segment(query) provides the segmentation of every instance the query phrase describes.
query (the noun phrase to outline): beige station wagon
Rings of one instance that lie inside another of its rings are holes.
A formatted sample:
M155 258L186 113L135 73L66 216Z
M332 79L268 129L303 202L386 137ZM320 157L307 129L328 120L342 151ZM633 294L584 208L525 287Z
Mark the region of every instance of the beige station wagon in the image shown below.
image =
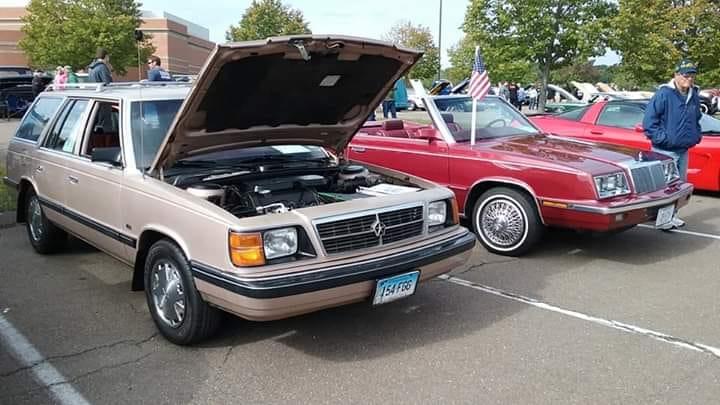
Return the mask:
M18 222L25 222L31 244L40 254L59 250L68 232L133 267L133 290L144 289L152 318L163 335L173 343L191 344L209 336L220 322L220 309L250 320L272 320L364 300L380 305L415 293L417 284L465 263L475 243L474 235L458 224L457 205L450 190L405 174L345 160L343 154L348 142L392 85L421 57L418 52L371 40L347 37L296 36L217 46L194 84L168 83L82 84L43 92L27 112L8 148L6 184L18 189Z

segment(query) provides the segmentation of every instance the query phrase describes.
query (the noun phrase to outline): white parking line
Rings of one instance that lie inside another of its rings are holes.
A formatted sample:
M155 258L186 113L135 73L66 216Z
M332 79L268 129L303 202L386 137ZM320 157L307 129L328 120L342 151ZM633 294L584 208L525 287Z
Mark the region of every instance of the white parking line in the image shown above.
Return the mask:
M20 332L4 317L0 314L0 340L9 348L11 353L14 353L16 359L20 362L22 367L28 367L44 388L48 389L56 401L61 404L75 404L84 405L89 403L80 393L76 391L63 375L58 372Z
M720 348L707 345L672 336L664 333L651 330L617 321L601 318L571 310L565 309L514 293L447 275L441 275L439 278L455 284L467 287L526 304L539 308L593 323L625 332L644 336L679 347L709 354L720 359Z
M712 239L720 240L720 235L709 234L705 233L690 231L679 229L673 229L666 232L678 233L695 236ZM644 228L655 229L653 225L642 224L637 225Z

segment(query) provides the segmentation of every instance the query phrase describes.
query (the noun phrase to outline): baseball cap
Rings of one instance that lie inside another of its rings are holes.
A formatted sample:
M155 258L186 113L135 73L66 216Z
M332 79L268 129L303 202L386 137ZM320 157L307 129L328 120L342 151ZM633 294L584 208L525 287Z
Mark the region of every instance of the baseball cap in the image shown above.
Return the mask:
M695 63L688 59L682 59L677 65L675 70L677 73L684 74L696 74L697 72L697 67Z

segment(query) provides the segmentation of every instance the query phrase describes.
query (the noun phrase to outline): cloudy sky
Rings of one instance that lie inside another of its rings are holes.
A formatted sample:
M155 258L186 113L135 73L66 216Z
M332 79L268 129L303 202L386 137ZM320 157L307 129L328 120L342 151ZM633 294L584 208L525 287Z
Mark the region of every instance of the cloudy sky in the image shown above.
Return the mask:
M379 38L389 31L391 27L401 20L409 20L415 25L419 24L430 28L436 41L438 37L440 0L370 0L356 1L302 0L283 0L284 4L302 11L313 32L319 34L343 34ZM211 41L225 42L225 32L230 25L238 22L246 8L251 4L251 0L216 0L194 1L160 0L143 0L142 9L159 13L164 11L196 23L209 29ZM463 34L460 28L469 0L443 0L442 19L442 67L448 67L447 49L455 44L462 38ZM0 5L21 5L28 2L25 0L0 0ZM599 59L598 63L617 63L617 57L611 54Z

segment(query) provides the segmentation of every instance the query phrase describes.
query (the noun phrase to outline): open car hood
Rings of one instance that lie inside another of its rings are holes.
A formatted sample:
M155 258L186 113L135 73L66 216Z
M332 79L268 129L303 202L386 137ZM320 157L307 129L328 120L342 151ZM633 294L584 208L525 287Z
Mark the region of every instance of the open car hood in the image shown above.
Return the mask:
M151 167L151 172L172 166L177 160L208 152L263 145L299 144L324 146L341 154L355 133L398 79L408 71L423 54L418 51L402 48L392 44L368 39L342 36L299 35L269 38L265 40L217 45L204 66L169 130Z

